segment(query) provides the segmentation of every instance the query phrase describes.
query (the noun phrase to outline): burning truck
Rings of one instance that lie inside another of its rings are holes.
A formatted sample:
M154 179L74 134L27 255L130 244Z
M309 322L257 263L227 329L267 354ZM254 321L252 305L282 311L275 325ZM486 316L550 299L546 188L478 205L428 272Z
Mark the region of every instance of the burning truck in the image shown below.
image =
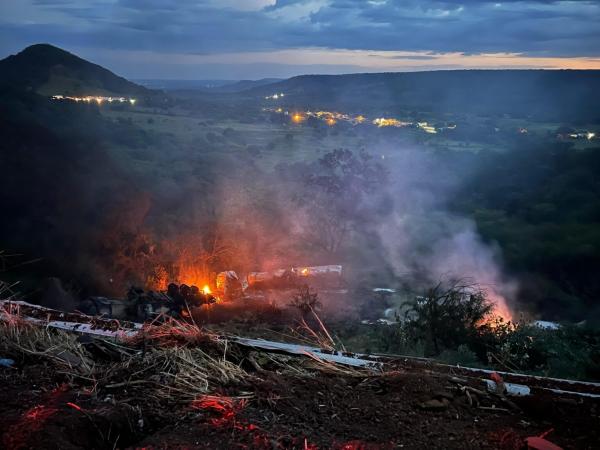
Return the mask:
M250 272L244 277L239 276L235 271L231 270L218 273L211 285L215 287L214 292L208 283L201 290L198 286L170 283L165 291L146 290L136 287L130 288L125 299L111 299L104 297L89 297L80 304L79 311L90 315L121 319L131 319L143 321L153 320L161 316L171 316L185 319L190 316L194 309L217 303L266 298L266 293L274 291L290 291L306 285L323 289L338 289L343 287L342 265L326 265L324 266L307 266L261 272Z

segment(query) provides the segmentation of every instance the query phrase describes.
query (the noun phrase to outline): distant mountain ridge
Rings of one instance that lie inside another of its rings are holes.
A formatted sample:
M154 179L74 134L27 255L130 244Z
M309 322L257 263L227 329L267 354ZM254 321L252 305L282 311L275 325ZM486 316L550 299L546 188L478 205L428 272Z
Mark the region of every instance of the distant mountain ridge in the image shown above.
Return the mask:
M240 92L265 85L267 85L282 81L284 79L276 78L266 78L257 80L167 80L156 79L138 80L133 80L144 86L153 89L161 89L167 91L197 91L219 93L233 93Z
M263 86L269 86L275 83L281 82L285 80L274 78L263 78L265 79L253 80L241 80L230 84L226 84L210 89L209 92L233 93L240 92L256 88Z
M302 75L283 80L272 79L246 80L211 86L183 87L179 90L240 96L251 100L284 92L285 98L275 99L273 104L290 108L330 108L352 113L403 115L408 111L417 116L421 113L453 114L473 114L488 116L532 117L539 121L590 124L600 122L600 70L443 70L426 72L371 73L340 75ZM96 95L151 96L158 92L129 81L100 66L49 44L35 44L0 61L0 88L16 89L46 95Z
M43 95L134 95L138 96L150 93L148 89L131 82L96 64L92 63L64 50L49 44L36 44L26 48L17 54L8 57L0 61L0 85L8 86L36 92Z
M278 104L290 106L313 108L336 107L355 112L367 112L374 111L394 113L408 110L444 113L468 113L496 115L536 116L554 120L574 120L598 123L600 119L600 111L597 107L600 102L600 71L596 70L449 70L444 71L353 74L343 75L306 75L298 76L276 83L251 89L245 92L251 95L262 96L282 92L286 94L285 99Z

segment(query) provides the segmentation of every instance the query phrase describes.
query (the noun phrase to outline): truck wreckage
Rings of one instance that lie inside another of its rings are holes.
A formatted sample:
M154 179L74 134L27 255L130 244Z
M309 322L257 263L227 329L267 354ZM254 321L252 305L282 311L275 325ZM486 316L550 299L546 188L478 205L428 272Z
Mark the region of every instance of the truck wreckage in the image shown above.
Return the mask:
M266 291L275 290L293 290L305 285L332 289L339 288L343 285L341 265L327 265L323 266L308 266L260 272L251 272L242 278L234 270L219 272L211 283L214 287L214 293L208 283L202 289L194 285L170 283L164 291L145 290L138 287L131 287L127 293L126 299L114 299L96 296L89 297L82 301L78 309L82 312L94 316L102 316L107 318L130 319L145 321L152 320L160 316L170 316L178 318L187 318L195 308L220 302L227 302L245 299L253 299Z

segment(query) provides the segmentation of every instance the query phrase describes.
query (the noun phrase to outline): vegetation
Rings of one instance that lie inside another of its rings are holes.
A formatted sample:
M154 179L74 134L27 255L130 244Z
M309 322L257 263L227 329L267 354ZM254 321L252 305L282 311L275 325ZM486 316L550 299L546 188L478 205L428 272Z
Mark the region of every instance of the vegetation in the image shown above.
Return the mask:
M486 326L485 321L493 310L493 304L488 300L484 291L478 286L460 280L456 280L445 283L441 282L426 291L424 296L419 296L409 303L405 316L408 330L415 339L424 341L434 354L439 354L443 345L447 348L458 348L459 345L473 343L479 336L482 329Z
M352 351L372 353L390 353L403 355L432 357L448 363L556 377L589 380L600 380L600 330L585 325L560 327L556 329L546 328L527 322L506 323L491 314L489 301L484 291L475 286L459 281L449 281L432 287L412 302L402 323L390 325L371 325L356 329L356 325L338 324L331 328Z
M294 199L300 206L309 207L309 229L314 231L309 238L311 242L326 252L335 254L358 222L366 223L374 215L366 200L368 194L372 194L385 185L388 173L381 165L374 161L372 155L362 150L356 154L347 149L336 149L320 158L318 166L304 177L305 191Z
M318 297L318 293L311 290L308 285L304 285L299 287L297 293L294 294L290 303L290 306L297 309L301 314L305 321L310 313L314 313L320 309L322 305Z
M506 115L522 118L531 117L544 121L574 121L586 123L599 121L596 105L599 100L598 71L495 70L449 71L331 75L307 75L294 77L275 84L257 88L251 92L261 95L270 95L274 92L285 92L288 96L289 106L302 106L310 108L335 108L366 113L374 111L412 112L416 118L420 114L430 112L437 114L471 114L490 117L499 117Z
M465 82L460 72L425 74L381 74L335 77L301 77L236 93L178 92L165 97L141 88L56 48L38 45L2 62L0 80L0 204L14 219L0 222L0 247L42 262L10 269L3 278L23 280L22 289L32 301L40 298L40 279L57 275L79 295L122 295L130 283L157 286L189 265L202 265L202 275L231 268L243 273L269 265L344 263L356 284L385 285L398 281L387 242L382 242L385 225L413 221L416 232L409 236L393 236L398 242L418 235L411 257L421 263L404 268L422 274L435 261L436 237L452 228L446 217L455 215L471 223L490 246L497 246L508 274L519 281L519 307L544 318L595 326L600 316L600 287L596 275L600 270L600 200L598 140L560 141L555 134L597 126L595 72L472 71ZM485 363L489 347L502 360L505 354L493 333L462 326L461 316L433 316L435 334L418 325L364 330L361 346L386 351L439 354L467 349ZM457 128L430 135L415 129L380 129L339 123L331 128L314 119L298 126L281 114L263 113L264 93L274 90L289 93L297 108L328 107L350 113L396 114L437 124L456 124ZM49 101L47 84L61 63L69 80L78 80L79 88L141 94L147 97L141 104L111 106ZM443 291L423 295L462 308L466 300L483 300L477 295L443 297ZM558 87L583 86L580 93L557 95ZM486 309L483 302L472 312L471 323ZM529 368L544 366L550 357L541 356ZM226 251L206 262L218 246ZM424 305L414 304L413 313L421 316ZM473 97L463 105L466 88ZM348 88L360 94L344 96Z
M534 310L542 308L547 312L546 317L556 320L564 319L593 321L599 318L600 283L597 276L600 266L600 183L596 175L600 169L600 154L595 147L575 151L570 145L558 143L539 145L528 141L528 145L519 145L502 154L484 154L478 157L478 170L455 198L455 208L474 217L483 236L490 241L499 242L508 266L522 281L522 296L527 297L530 308Z
M22 88L41 93L48 96L55 95L109 95L113 94L145 96L149 95L150 91L123 78L117 76L103 67L91 63L61 49L48 44L38 44L28 47L16 55L12 55L0 62L0 86L4 85L13 88Z

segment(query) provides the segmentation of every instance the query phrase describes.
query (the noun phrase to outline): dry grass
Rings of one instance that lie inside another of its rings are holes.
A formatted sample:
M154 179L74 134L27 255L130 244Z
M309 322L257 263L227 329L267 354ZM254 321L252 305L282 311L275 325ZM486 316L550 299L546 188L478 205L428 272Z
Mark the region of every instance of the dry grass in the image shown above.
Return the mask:
M256 351L251 352L230 341L196 325L171 319L145 326L139 335L119 343L99 339L83 344L76 334L48 328L26 321L22 317L0 309L0 352L24 363L43 360L55 367L55 373L64 381L68 381L102 397L137 398L151 404L163 404L167 403L188 404L198 398L218 392L227 387L233 387L241 398L252 397L246 391L249 385L267 372L300 376L314 376L319 373L327 373L349 376L369 376L368 370L345 367L324 361L316 355L308 354L306 358ZM321 329L311 337L323 337L320 342L334 344L323 324L319 321ZM242 364L255 369L250 373L243 368ZM98 349L103 355L102 359L98 357Z
M5 355L9 355L17 359L39 358L53 362L62 370L76 371L81 374L92 374L95 368L95 364L81 344L77 342L77 336L60 330L52 330L27 322L19 316L12 314L0 306L0 350Z
M215 336L207 334L195 325L172 322L150 327L136 340L121 346L99 340L94 345L106 345L117 358L113 361L97 361L85 346L79 342L76 334L47 328L26 322L20 317L3 310L0 322L0 350L3 355L10 356L19 361L45 360L54 366L57 373L97 391L104 390L114 392L125 389L132 392L178 402L189 402L220 387L235 384L244 384L250 375L240 367L236 360L228 351L226 341L217 341Z
M16 298L16 293L14 289L17 284L18 283L10 284L9 284L0 280L0 300L15 300Z
M217 335L195 324L175 319L168 316L164 316L151 323L145 324L140 333L126 340L127 343L133 346L150 344L162 347L182 347L211 346L217 342Z

